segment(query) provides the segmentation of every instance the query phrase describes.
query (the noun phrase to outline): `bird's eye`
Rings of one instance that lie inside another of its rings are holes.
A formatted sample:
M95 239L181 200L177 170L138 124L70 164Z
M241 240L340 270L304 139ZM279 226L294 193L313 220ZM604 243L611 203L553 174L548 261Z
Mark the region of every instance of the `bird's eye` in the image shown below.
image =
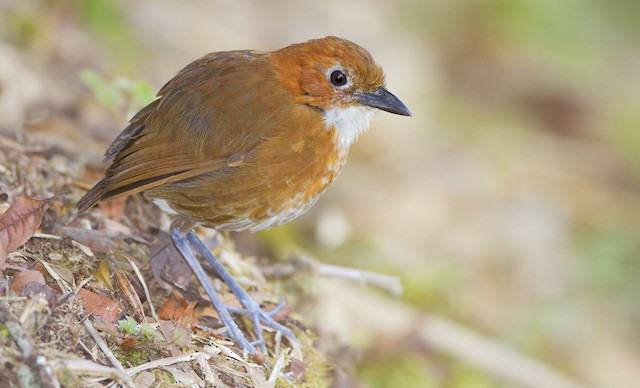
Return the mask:
M340 87L338 86L343 86L347 84L347 77L343 72L339 70L336 70L331 73L330 78L330 82L335 86Z

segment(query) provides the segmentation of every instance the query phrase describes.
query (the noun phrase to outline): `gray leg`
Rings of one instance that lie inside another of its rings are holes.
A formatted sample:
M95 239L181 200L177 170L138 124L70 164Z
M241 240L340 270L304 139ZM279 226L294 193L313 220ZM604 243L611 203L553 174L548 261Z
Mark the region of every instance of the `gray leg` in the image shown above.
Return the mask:
M204 270L189 245L186 234L180 232L178 228L174 228L171 233L174 244L185 260L191 268L193 272L206 291L223 324L226 326L229 337L247 351L252 354L258 353L256 349L245 337L231 316L227 308L221 300L210 281Z
M225 269L211 251L207 248L194 231L187 232L187 237L192 246L209 262L220 277L229 287L244 308L243 310L233 309L226 308L229 310L240 313L250 318L254 325L254 329L257 340L256 343L260 345L263 351L266 351L265 344L260 323L262 323L280 332L286 336L292 341L299 344L299 343L293 332L286 327L278 323L272 318L284 305L279 305L274 311L267 313L263 311L260 307L235 280Z

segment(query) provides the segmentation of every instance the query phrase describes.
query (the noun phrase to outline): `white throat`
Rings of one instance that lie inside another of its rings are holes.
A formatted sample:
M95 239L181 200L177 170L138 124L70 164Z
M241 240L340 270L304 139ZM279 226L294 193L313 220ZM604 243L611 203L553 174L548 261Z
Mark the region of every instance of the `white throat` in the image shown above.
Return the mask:
M335 107L329 110L325 111L324 123L327 128L335 127L337 137L336 142L342 147L347 148L356 141L359 135L363 133L368 129L370 121L374 112L371 108L360 106L351 106L353 107L343 108Z

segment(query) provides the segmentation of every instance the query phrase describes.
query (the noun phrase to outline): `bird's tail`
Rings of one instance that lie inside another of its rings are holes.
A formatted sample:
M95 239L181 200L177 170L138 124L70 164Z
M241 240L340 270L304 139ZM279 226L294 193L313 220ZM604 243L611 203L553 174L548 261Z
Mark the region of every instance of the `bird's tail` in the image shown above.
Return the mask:
M79 214L80 214L86 211L104 198L105 194L104 188L105 178L99 182L92 188L77 202L77 206Z

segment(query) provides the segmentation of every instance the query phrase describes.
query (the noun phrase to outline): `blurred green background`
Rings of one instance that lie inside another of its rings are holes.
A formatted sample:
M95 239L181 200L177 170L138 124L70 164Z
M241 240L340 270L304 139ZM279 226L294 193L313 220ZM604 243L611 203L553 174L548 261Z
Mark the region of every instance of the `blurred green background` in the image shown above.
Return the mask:
M435 316L460 325L477 335L539 361L579 384L601 387L630 387L640 384L640 66L640 1L565 0L333 1L316 2L284 0L266 2L150 0L0 0L0 133L30 133L65 140L81 161L98 167L101 153L137 107L183 66L207 52L243 48L273 50L298 41L330 35L345 37L366 47L386 71L388 88L412 109L412 119L378 113L371 130L352 148L350 160L337 182L311 212L290 225L253 236L249 246L282 258L294 251L304 252L323 261L401 276L406 293L398 299L334 279L310 279L307 288L313 299L295 308L317 324L321 348L338 366L337 386L399 387L476 387L519 386L515 382L448 348L448 337L438 346L415 334ZM86 85L109 85L99 103ZM489 349L473 348L481 355Z

